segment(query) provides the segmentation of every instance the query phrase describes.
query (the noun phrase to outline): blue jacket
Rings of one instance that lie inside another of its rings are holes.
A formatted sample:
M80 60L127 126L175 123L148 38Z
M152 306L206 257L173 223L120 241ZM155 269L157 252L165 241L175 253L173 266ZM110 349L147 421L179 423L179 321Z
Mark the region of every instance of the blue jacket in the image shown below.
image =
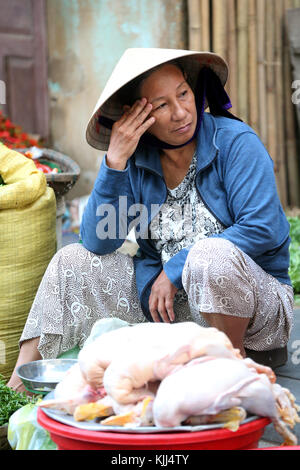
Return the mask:
M221 234L213 235L231 241L247 254L268 273L283 283L292 285L288 274L289 264L289 225L278 197L272 161L264 146L253 130L245 123L223 117L214 117L210 114L205 113L197 141L197 172L196 181L197 189L204 203L214 215L226 228ZM136 273L136 282L140 300L145 315L150 320L148 301L153 282L163 269L173 284L178 288L182 288L182 271L190 247L182 250L174 256L162 267L160 256L148 236L148 225L167 198L167 189L164 180L158 150L151 147L139 148L128 161L127 167L121 171L109 168L104 158L82 219L80 234L83 245L90 251L100 255L111 253L121 246L131 228L135 226L137 241L140 247L141 257L134 257ZM105 225L116 238L99 239L99 229L103 231Z

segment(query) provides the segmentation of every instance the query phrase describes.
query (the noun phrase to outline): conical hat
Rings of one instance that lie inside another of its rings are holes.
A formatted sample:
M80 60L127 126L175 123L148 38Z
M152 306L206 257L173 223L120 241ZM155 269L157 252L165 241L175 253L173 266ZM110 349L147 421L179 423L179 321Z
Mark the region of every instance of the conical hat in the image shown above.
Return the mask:
M110 138L111 130L99 124L98 120L100 115L111 120L116 121L122 116L123 110L117 92L124 86L134 79L152 68L174 59L180 59L191 81L195 83L200 69L205 66L211 68L219 77L224 87L228 76L228 67L226 63L220 56L215 53L172 49L150 48L131 48L126 50L115 67L105 87L102 92L87 126L86 135L87 142L93 147L104 151L108 149Z

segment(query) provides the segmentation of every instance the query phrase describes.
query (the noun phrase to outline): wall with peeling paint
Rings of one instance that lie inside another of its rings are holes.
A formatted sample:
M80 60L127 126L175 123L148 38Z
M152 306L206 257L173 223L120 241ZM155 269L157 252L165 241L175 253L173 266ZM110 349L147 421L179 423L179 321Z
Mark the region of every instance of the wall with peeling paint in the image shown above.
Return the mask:
M90 193L104 154L91 148L85 141L85 129L96 102L111 72L126 48L134 47L186 48L186 23L185 0L47 0L49 64L49 78L51 137L52 148L67 154L81 166L81 178L68 195L69 199Z

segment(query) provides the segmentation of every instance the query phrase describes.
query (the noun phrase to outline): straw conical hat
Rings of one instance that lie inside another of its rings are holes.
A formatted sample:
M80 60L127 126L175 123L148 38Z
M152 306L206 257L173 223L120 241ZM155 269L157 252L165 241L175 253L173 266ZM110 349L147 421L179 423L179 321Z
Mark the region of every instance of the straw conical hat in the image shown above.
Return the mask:
M87 142L93 147L102 150L107 150L109 145L111 130L99 124L98 120L100 116L116 121L122 116L123 112L122 105L119 100L117 92L125 85L140 75L154 67L174 59L180 59L191 80L195 82L199 72L203 66L210 67L219 77L224 87L228 76L228 67L225 61L219 55L209 52L154 48L131 48L126 50L115 67L105 87L102 92L87 126L86 135Z

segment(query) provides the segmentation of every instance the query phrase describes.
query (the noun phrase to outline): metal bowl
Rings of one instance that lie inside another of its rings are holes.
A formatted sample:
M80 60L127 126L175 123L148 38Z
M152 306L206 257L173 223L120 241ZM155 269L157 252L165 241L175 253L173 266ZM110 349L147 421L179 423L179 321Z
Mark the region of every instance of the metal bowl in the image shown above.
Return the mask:
M18 367L17 372L23 383L26 389L30 392L41 394L43 395L48 393L55 388L57 384L61 381L70 367L74 365L77 361L76 359L52 359L48 360L40 360L27 363Z

